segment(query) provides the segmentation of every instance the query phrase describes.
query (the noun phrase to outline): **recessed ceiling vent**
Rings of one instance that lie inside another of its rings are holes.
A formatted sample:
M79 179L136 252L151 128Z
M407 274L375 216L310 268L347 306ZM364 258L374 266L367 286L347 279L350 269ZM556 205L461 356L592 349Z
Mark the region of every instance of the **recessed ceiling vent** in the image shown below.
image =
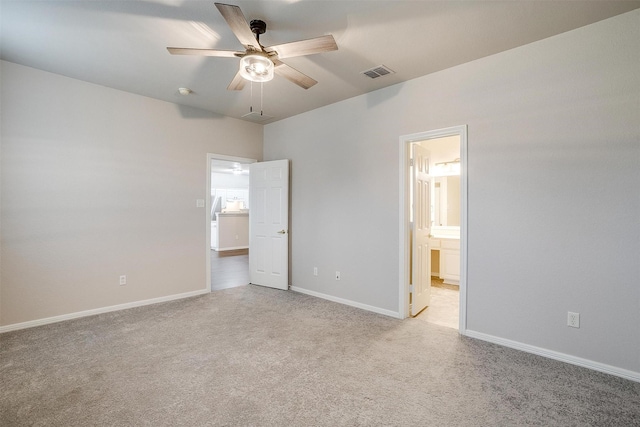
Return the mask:
M395 73L394 71L383 65L380 65L375 67L368 70L362 72L362 75L363 74L373 79L383 76Z

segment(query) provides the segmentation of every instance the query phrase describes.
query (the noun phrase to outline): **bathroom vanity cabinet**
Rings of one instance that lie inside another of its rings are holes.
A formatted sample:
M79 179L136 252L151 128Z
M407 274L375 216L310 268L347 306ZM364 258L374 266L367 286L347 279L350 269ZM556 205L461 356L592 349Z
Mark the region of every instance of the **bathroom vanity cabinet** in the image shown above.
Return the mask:
M458 238L434 237L429 239L430 246L432 251L436 250L440 252L439 261L439 276L446 284L459 285L460 277L460 239Z

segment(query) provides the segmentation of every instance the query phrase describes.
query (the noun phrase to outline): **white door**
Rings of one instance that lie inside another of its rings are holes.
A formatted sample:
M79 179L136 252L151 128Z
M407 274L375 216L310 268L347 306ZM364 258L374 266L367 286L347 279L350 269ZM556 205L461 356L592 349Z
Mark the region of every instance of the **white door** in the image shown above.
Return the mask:
M288 290L288 232L289 160L278 160L274 161L254 163L250 165L250 186L249 193L251 210L250 211L249 263L250 271L250 283L284 290Z
M431 274L429 238L430 232L430 182L429 171L430 151L416 144L412 144L413 174L412 178L413 186L413 205L412 250L412 272L411 276L412 284L411 315L415 316L430 304L431 288Z

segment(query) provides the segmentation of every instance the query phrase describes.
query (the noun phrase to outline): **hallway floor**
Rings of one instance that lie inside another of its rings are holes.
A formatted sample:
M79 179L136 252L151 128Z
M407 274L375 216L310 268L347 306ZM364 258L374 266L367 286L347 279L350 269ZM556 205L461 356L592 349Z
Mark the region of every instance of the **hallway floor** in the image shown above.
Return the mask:
M226 289L249 284L249 268L248 249L239 249L241 250L222 251L218 252L211 249L211 291Z

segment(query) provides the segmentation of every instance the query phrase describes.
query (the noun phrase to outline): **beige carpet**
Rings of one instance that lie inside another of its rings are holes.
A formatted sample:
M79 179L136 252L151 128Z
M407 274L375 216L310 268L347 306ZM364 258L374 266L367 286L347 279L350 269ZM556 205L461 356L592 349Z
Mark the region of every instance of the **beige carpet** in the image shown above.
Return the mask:
M296 293L243 285L194 298L101 315L0 335L0 425L5 426L526 426L640 426L640 384L574 366L459 336L456 330L413 319L402 321Z

